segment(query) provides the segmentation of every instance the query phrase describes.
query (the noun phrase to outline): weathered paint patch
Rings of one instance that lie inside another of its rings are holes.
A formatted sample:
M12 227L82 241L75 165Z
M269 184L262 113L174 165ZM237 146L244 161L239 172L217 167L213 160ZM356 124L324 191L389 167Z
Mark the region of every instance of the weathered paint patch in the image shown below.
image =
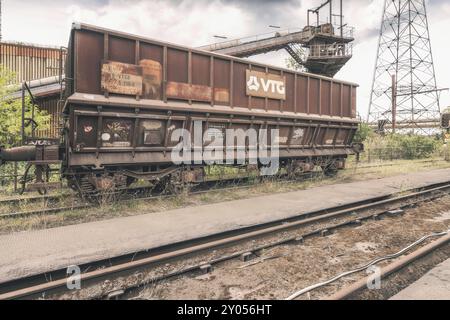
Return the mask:
M143 94L145 98L158 100L161 99L162 70L162 65L157 61L152 60L148 59L140 60L140 66L142 67L143 75Z
M207 86L197 85L175 82L168 82L166 92L168 97L179 99L187 100L204 101L212 101L212 88Z
M230 93L229 89L221 88L215 88L214 91L214 99L216 102L225 103L229 103L230 101Z
M102 65L101 80L101 89L106 92L130 95L142 95L143 81L143 74L142 67L135 65L111 61L103 61Z

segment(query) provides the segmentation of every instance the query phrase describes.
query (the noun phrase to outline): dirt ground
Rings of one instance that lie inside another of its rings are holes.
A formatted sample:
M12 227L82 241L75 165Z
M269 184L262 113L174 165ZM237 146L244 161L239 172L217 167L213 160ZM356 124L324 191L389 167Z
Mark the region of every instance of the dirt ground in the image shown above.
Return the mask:
M440 232L450 229L450 195L432 202L425 202L418 207L409 209L401 216L390 217L386 216L381 220L368 220L358 227L340 228L327 237L307 238L303 244L278 246L258 252L258 256L246 263L236 259L215 265L211 273L204 275L193 273L161 281L151 281L156 277L181 270L187 267L200 264L222 256L245 251L283 239L303 235L309 232L355 218L351 216L339 218L332 221L316 223L299 229L237 245L229 248L219 249L209 253L136 273L128 277L108 280L99 285L88 287L74 293L54 298L63 299L82 299L97 298L107 293L145 281L150 284L129 293L125 298L131 299L285 299L293 293L310 285L327 280L339 274L356 268L376 258L397 252L420 238L433 232ZM330 295L346 285L367 275L363 272L342 279L328 286L315 290L300 299L320 299ZM410 274L405 277L399 277L401 285L406 286L409 280L413 281L414 277ZM389 294L395 294L397 285L389 282ZM424 272L436 264L421 266L420 272ZM378 298L388 298L379 294Z
M375 258L396 252L429 233L448 230L450 226L448 215L450 208L450 196L433 203L427 203L417 208L408 210L404 216L363 223L362 227L341 229L330 236L308 240L302 245L293 245L277 247L264 253L264 257L276 257L244 268L245 263L233 261L224 264L208 275L195 277L181 277L175 280L156 284L151 288L147 288L139 293L138 298L145 299L285 299L293 293L310 285L327 280L343 272L350 270ZM305 295L302 299L320 299L335 292L346 284L365 276L365 273L348 277L322 289L315 290L309 295Z
M398 251L427 234L448 230L450 226L450 196L430 203L425 203L419 207L409 210L402 216L375 221L370 221L357 228L343 228L329 236L310 239L301 245L289 245L277 247L263 253L262 258L269 258L259 263L252 264L255 260L245 263L238 260L229 261L219 266L210 274L198 276L185 276L151 285L129 298L140 299L285 299L293 293L310 285L327 280L343 272L351 270L372 260ZM319 299L334 293L345 285L366 276L363 272L345 278L323 288L314 291L302 297L302 299ZM391 294L395 293L391 287Z

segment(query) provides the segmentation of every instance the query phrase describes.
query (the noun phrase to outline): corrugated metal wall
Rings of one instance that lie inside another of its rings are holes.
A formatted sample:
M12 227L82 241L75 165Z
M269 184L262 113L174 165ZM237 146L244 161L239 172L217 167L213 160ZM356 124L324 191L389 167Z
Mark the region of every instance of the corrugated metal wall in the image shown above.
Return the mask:
M36 136L42 138L60 138L60 115L62 111L60 105L58 104L60 97L59 95L47 96L49 97L41 98L37 99L37 103L41 110L47 111L51 117L50 122L46 129L41 129L38 127L36 132Z
M63 75L67 52L66 48L58 48L38 46L32 45L0 42L0 63L6 68L14 73L14 77L10 84L19 84L23 82ZM47 111L51 117L48 129L43 130L37 129L36 136L43 138L55 138L59 137L60 115L61 111L57 104L60 98L59 93L41 98L36 98L36 102L41 109Z
M269 66L251 61L222 56L211 53L142 38L90 26L82 25L74 34L71 51L75 74L67 76L74 79L74 92L103 95L106 91L101 87L102 63L109 62L126 64L130 67L143 67L144 80L151 77L152 90L144 91L141 97L147 99L169 101L183 101L190 105L194 102L209 103L215 107L224 106L245 108L252 112L257 109L269 112L277 111L281 113L285 112L356 119L356 95L357 85L335 79ZM248 94L247 71L258 72L266 76L270 75L285 79L286 99L267 96L259 96ZM153 73L149 71L145 70L147 65L153 66ZM109 96L120 96L124 93L114 93ZM154 72L159 67L161 71L159 74Z
M64 65L66 57L66 50L62 48L50 48L28 45L9 43L0 42L0 63L6 68L14 72L15 76L13 83L18 83L60 75L60 67L64 68Z

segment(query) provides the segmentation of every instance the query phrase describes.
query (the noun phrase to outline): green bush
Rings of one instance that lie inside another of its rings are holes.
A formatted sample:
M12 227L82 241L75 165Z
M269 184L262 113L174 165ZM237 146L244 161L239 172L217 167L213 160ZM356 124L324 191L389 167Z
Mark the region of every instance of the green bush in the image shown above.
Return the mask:
M375 134L374 132L367 123L361 123L359 126L354 138L354 143L363 143L368 139L374 136Z
M22 107L22 99L13 99L10 97L13 92L18 90L18 87L14 88L8 85L13 77L13 73L0 65L0 146L4 146L7 147L19 145L21 141L21 129ZM50 116L44 111L40 110L38 106L34 106L34 119L38 124L40 129L47 129L49 126ZM29 97L26 97L25 104L25 118L31 118L33 106ZM30 136L31 130L31 125L26 130L26 134Z
M381 160L406 159L415 159L428 158L432 156L442 148L442 140L434 136L409 135L395 134L384 136L374 136L369 138L366 142L366 149L370 154L370 158L377 158Z

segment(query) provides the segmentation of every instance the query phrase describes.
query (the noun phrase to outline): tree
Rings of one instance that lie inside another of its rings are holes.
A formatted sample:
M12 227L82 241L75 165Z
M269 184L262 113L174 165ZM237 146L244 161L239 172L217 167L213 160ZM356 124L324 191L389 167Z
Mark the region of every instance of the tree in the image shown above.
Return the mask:
M370 137L374 135L374 133L373 131L367 123L361 123L355 135L354 140L355 143L362 143L368 139Z
M9 70L0 65L0 145L7 147L20 145L21 141L21 128L22 106L22 100L12 97L12 93L17 92L20 88L20 86L9 85L12 81L14 74ZM34 105L34 118L40 129L45 129L49 127L50 116L48 115L46 111L41 110L38 106ZM25 118L31 118L33 106L30 97L27 96L25 100ZM31 135L31 125L25 129L27 135Z

